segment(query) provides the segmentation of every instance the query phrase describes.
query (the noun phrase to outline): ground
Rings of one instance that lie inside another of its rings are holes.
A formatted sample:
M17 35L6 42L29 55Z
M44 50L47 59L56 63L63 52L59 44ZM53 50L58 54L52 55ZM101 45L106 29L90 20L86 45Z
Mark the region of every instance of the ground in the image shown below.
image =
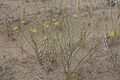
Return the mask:
M75 78L67 79L64 73L64 70L61 61L57 59L57 61L47 60L41 64L36 60L31 57L30 54L26 54L21 48L24 48L25 50L34 54L34 52L30 46L28 41L27 41L25 35L29 39L27 35L27 31L32 28L36 28L38 32L36 35L37 35L37 40L41 40L43 39L42 30L43 28L41 27L43 23L47 18L48 11L52 5L56 6L58 10L59 11L55 13L59 13L60 5L59 6L60 0L55 0L54 4L51 0L45 0L47 1L41 0L0 0L0 80L66 80L79 80L107 80L105 79L112 80L119 80L120 74L119 52L119 40L114 42L113 39L109 40L109 49L114 53L112 57L109 55L108 51L105 46L103 41L104 37L105 34L110 32L114 30L116 26L119 28L119 13L120 15L119 9L120 11L119 4L119 0L118 1L117 5L113 7L107 5L105 0L100 1L102 0L97 1L95 0L91 0L89 3L89 0L77 0L81 3L79 3L75 5L75 1L69 0L68 1L67 5L67 9L70 14L73 18L70 21L71 30L70 31L72 37L74 37L73 42L77 42L79 37L82 35L79 33L87 32L87 36L88 36L85 41L85 47L80 49L75 56L75 63L73 59L72 64L73 62L72 67L76 66L77 65L77 61L81 60L81 65L79 65L77 69L76 74L74 77ZM21 29L21 31L19 32L12 32L13 28L15 28L16 27ZM90 52L89 57L85 58L85 60L84 57L89 52ZM26 21L27 21L25 24L24 23ZM22 21L24 22L20 23Z

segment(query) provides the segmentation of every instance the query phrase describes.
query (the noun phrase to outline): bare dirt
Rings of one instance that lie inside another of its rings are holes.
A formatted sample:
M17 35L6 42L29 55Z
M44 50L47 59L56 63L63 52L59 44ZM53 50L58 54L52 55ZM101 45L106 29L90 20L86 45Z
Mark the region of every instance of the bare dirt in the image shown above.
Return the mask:
M24 32L33 27L36 27L37 29L41 29L42 21L43 21L45 17L44 16L47 12L46 13L45 9L50 6L51 1L47 0L42 2L39 0L0 0L0 80L64 80L63 70L61 65L58 61L53 64L48 61L44 63L42 65L38 63L33 59L31 59L28 55L24 54L18 46L22 46L27 50L31 52L32 52L31 48L29 46L27 41L23 38L22 34L18 33L14 33L8 36L7 33L7 27L5 26L9 26L9 20L10 22L14 22L10 24L10 28L12 26L21 26ZM103 56L107 54L107 53L104 47L103 39L102 39L104 34L110 31L114 28L111 19L111 15L109 10L104 1L105 0L93 1L90 3L92 4L94 8L92 16L93 22L96 26L92 26L89 30L89 31L93 30L93 34L92 32L91 35L94 35L96 39L100 40L100 44L96 50L94 55L98 57L97 58L95 57L92 59L79 70L80 73L76 74L80 76L77 80L119 80L120 78L120 70L119 72L120 66L119 61L118 59L118 64L119 66L116 68L114 68L114 65L109 57ZM84 27L89 26L88 13L86 10L87 0L81 0L81 1L78 12L78 18L73 20L78 23L74 25L75 27L71 30L77 32L72 36L79 36L77 33L80 32L81 28L86 28ZM116 5L114 8L111 8L112 12L112 16L114 25L117 19L119 10ZM19 25L19 19L22 20L26 19L29 23L26 25ZM80 52L79 57L84 56L86 50L82 52ZM112 49L117 49L116 52L119 52L119 44ZM69 8L72 8L72 5L68 5ZM60 2L58 1L60 0L56 1L56 5ZM35 20L40 22L36 24ZM39 40L42 37L38 37ZM40 34L41 32L37 34L39 35ZM72 3L72 1L69 2ZM71 9L72 10L75 8ZM94 46L94 41L93 44Z

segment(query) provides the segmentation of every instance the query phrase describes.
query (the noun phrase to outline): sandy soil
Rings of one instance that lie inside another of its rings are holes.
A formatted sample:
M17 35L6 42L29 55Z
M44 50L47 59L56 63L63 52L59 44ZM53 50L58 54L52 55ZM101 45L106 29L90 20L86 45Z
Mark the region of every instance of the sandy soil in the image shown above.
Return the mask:
M28 56L29 55L24 54L18 46L22 46L27 50L30 52L33 52L28 43L23 37L20 33L14 33L8 36L7 33L7 25L10 29L11 27L12 26L21 26L23 31L25 32L26 31L30 28L35 27L39 29L41 29L40 25L41 25L45 17L42 17L47 13L43 8L47 9L48 6L50 6L51 1L48 0L44 2L39 1L41 0L35 0L38 2L37 3L33 0L0 0L0 80L64 80L63 70L61 65L58 61L53 64L48 61L44 63L41 65L33 59ZM107 54L106 50L104 50L102 41L103 34L112 30L113 29L110 12L108 8L106 6L104 2L104 0L100 1L102 0L96 1L97 0L92 1L92 3L95 8L93 11L92 18L93 22L97 25L90 28L89 29L90 31L93 30L93 33L90 34L95 36L95 39L97 39L101 40L101 42L95 52L95 56L99 57L95 57L86 63L79 71L80 72L76 74L80 76L80 78L76 80L119 80L120 75L120 64L118 64L119 66L116 68L112 68L115 66L114 65L106 55ZM73 20L78 23L74 25L75 27L71 30L77 34L73 34L73 36L79 36L77 33L80 32L81 28L85 27L89 25L88 14L84 6L87 4L85 0L81 0L83 4L80 4L78 14L78 18ZM114 23L114 25L116 21L118 16L118 9L116 5L115 7L111 9ZM28 24L23 26L19 24L19 19L22 20L26 19L29 23ZM77 58L83 57L86 52L87 49L82 52L78 52L81 53L75 57L79 57ZM113 49L117 52L119 52L119 44L114 47L111 48ZM71 10L75 9L68 5L68 8L72 8ZM56 1L56 5L60 2L58 1L60 0ZM40 22L35 24L35 20ZM8 24L9 20L11 23L13 20L13 23ZM42 35L39 32L38 35ZM71 0L70 3L72 3ZM98 56L103 56L101 57ZM36 7L37 4L37 8ZM119 62L119 58L118 61Z

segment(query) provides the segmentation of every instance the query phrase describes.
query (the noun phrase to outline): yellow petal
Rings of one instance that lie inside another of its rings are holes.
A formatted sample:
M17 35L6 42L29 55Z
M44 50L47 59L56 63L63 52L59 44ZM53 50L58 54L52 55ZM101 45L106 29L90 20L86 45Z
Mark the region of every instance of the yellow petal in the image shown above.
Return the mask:
M26 24L28 22L24 20L23 21L22 19L21 24Z
M48 28L50 26L46 24L43 24L44 29L45 28Z
M18 27L14 27L12 30L16 32L19 32L19 28Z
M17 30L18 28L19 27L15 27L11 30Z
M55 21L54 24L55 26L59 26L59 22L57 21Z
M79 16L77 14L73 14L73 17L76 18Z
M31 31L29 32L36 33L37 31L37 29L33 28L29 30Z
M108 36L113 37L115 37L115 32L114 31L110 31L112 32L108 33Z
M19 32L21 30L18 29L14 32Z

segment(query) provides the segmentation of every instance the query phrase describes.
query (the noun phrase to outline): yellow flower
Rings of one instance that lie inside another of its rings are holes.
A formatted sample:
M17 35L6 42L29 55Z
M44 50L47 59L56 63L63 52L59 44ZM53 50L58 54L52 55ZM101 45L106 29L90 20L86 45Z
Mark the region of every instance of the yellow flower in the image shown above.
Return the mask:
M29 30L31 31L29 32L36 33L37 31L37 29L33 28Z
M12 30L16 32L19 32L19 28L15 26Z
M43 24L44 29L45 28L48 28L50 26L46 24Z
M46 40L49 38L46 36L44 36L43 39Z
M59 26L59 22L57 21L56 20L53 24L56 26Z
M76 18L79 16L75 13L74 15L73 13L73 17Z
M20 22L20 23L24 25L27 24L27 21L23 20Z
M112 32L108 33L108 36L111 37L115 37L115 32L114 31L110 31Z

